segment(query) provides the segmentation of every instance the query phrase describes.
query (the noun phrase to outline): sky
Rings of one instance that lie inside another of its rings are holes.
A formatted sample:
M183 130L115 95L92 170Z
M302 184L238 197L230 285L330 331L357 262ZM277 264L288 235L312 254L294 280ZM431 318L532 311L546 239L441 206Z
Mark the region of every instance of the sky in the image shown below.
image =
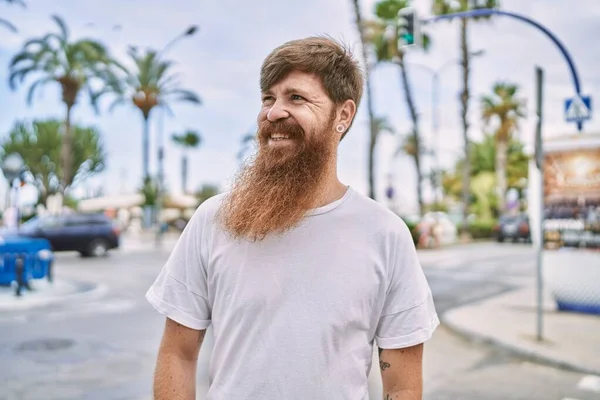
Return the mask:
M128 64L127 47L132 45L159 49L191 25L199 25L199 33L178 42L166 54L177 63L182 86L198 93L203 101L202 107L181 103L172 107L175 115L163 118L166 180L174 193L180 191L180 150L170 142L171 134L190 129L197 130L202 135L202 147L190 153L188 187L194 189L206 183L227 187L239 166L236 156L242 136L253 131L260 104L259 73L261 62L273 48L289 40L320 34L327 34L351 46L358 57L360 49L351 0L305 0L301 2L256 0L249 2L222 0L209 2L188 0L113 0L93 1L67 0L27 0L27 9L0 3L0 14L20 28L16 35L5 29L0 30L0 135L6 135L17 120L65 117L57 85L47 85L31 107L26 104L27 83L13 93L6 82L9 61L27 39L57 29L49 15L59 14L66 20L73 38L90 37L103 41L118 60ZM541 32L522 22L506 17L473 23L469 29L471 51L484 50L484 54L473 59L471 80L470 135L475 141L482 136L479 102L481 96L490 92L494 82L502 81L519 84L521 97L527 101L528 115L521 125L519 135L527 143L531 143L535 130L535 66L545 69L544 136L577 134L576 125L564 122L564 100L574 95L573 81L564 58L553 43ZM439 21L423 28L431 37L432 45L427 53L411 48L406 56L425 143L429 148L438 143L440 165L449 166L462 149L459 94L461 87L461 68L453 62L460 56L458 21ZM568 49L576 65L582 85L582 93L595 97L600 91L600 51L593 41L600 36L600 2L596 0L502 0L502 8L534 19L555 33ZM382 134L377 149L376 174L378 200L386 203L385 190L390 181L396 188L395 206L406 211L414 210L416 198L414 165L407 156L392 157L403 136L411 128L396 66L383 64L372 73L374 106L377 114L388 118L398 134ZM88 188L103 187L106 194L132 193L140 186L142 116L131 106L123 106L109 113L106 101L97 116L82 96L73 113L73 122L99 127L108 155L106 171L86 183ZM363 100L353 127L339 147L339 175L341 180L363 194L368 194L367 170L368 118ZM432 132L432 75L425 67L436 69L446 65L440 76L440 128L436 140ZM154 117L151 129L151 171L156 172L157 141L160 135L159 118ZM431 0L412 0L422 19L430 16ZM584 133L600 133L600 123L597 117L585 125ZM364 18L371 18L375 0L362 0ZM430 156L424 165L427 169L433 160Z

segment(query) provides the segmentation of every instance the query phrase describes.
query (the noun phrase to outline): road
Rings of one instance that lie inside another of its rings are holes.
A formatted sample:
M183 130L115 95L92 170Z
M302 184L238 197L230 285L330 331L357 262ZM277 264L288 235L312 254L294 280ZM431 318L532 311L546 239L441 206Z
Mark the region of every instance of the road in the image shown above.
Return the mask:
M151 398L151 382L157 348L164 320L145 302L143 296L167 257L166 251L154 251L117 252L104 259L83 259L71 254L59 254L55 275L100 283L109 290L101 297L84 299L21 311L1 311L0 316L0 400L57 399L113 399L146 400ZM582 374L563 371L522 361L490 347L469 343L440 327L425 349L425 399L430 400L529 400L598 399L598 394L577 390ZM530 247L522 245L484 243L470 246L458 246L436 251L421 251L420 257L431 286L440 314L449 309L512 289L534 279L534 254ZM207 365L212 339L209 331L201 352L198 375L198 398L202 398L207 386ZM382 398L376 361L370 379L371 399Z

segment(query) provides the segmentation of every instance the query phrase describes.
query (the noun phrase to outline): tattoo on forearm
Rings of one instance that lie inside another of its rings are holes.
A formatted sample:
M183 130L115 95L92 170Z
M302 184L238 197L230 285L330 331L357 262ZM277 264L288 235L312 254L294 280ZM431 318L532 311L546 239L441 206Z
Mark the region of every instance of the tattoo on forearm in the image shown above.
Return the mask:
M201 343L202 343L205 336L205 332L207 331L201 331L199 335L198 342Z
M380 369L383 371L388 368L390 367L390 365L389 363L382 360L381 361L381 357L383 350L382 348L378 347L379 359L380 359L379 363L380 365ZM386 398L385 400L387 400Z

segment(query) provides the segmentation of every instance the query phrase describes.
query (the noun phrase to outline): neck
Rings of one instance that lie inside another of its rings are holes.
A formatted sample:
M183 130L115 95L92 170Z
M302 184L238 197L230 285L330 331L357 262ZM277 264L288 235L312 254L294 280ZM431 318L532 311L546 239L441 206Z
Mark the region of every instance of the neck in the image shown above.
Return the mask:
M345 194L349 186L343 184L339 179L337 175L337 161L332 162L323 179L323 188L320 196L318 196L314 203L313 208L316 208L324 206L342 198Z

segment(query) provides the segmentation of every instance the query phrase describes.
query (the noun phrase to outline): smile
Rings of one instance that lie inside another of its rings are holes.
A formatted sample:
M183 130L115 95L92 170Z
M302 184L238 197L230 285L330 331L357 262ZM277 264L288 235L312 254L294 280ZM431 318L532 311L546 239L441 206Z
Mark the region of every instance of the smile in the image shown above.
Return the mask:
M281 134L272 134L270 137L271 140L278 141L289 139L289 135Z

